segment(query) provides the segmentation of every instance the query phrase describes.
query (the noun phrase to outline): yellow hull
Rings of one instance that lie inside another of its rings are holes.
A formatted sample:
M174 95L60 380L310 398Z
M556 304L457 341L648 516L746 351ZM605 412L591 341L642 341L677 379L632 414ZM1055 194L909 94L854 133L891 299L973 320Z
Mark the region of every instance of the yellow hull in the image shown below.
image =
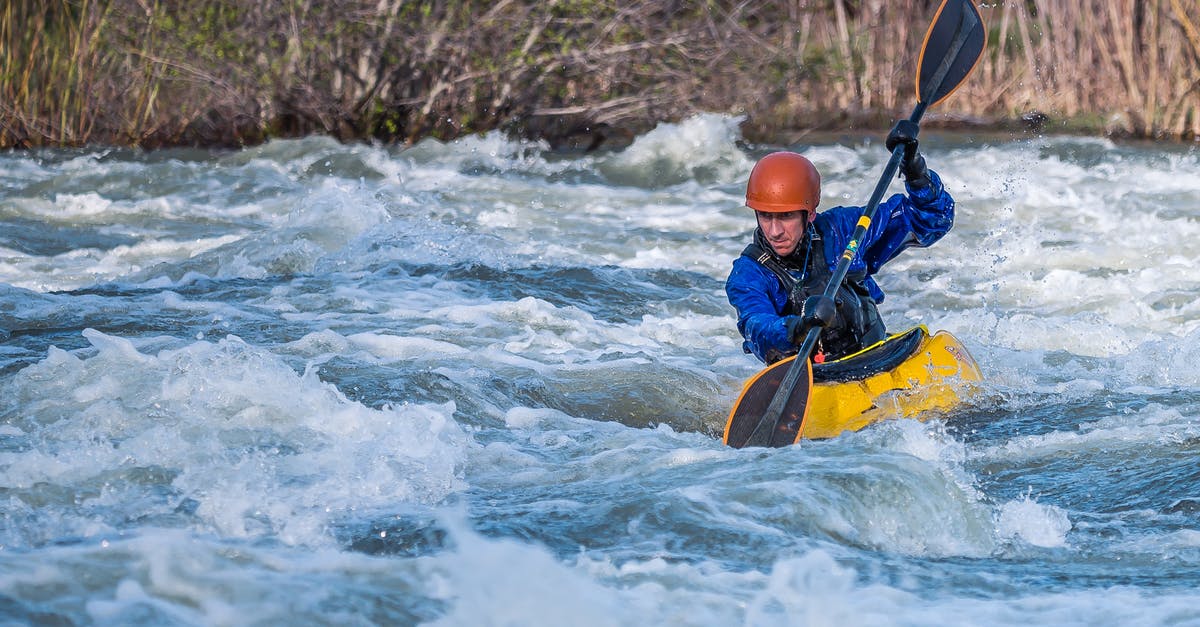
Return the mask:
M926 333L917 350L893 369L851 381L814 383L809 412L803 424L801 437L814 439L835 437L845 431L856 431L868 425L889 418L908 418L927 419L937 412L943 412L957 406L971 387L970 383L983 380L978 365L958 340L947 331L939 331L931 336ZM833 365L869 352L876 347L870 347L859 353L825 365Z

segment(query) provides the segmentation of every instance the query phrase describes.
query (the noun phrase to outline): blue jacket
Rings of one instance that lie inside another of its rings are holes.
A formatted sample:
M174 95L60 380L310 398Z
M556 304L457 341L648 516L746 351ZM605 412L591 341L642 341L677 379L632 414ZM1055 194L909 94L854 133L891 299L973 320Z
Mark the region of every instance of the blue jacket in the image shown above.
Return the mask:
M934 243L950 230L953 222L954 200L945 190L939 176L930 169L931 186L915 189L906 184L907 194L896 194L881 203L849 268L848 277L862 277L862 282L875 302L883 303L884 295L872 276L887 262L909 247L925 247ZM745 339L744 348L765 362L767 352L794 353L795 348L788 339L784 313L789 297L778 278L767 268L748 256L738 256L726 283L727 298L738 312L737 327ZM864 208L840 206L818 213L814 221L824 236L823 256L830 269L835 268L848 243Z

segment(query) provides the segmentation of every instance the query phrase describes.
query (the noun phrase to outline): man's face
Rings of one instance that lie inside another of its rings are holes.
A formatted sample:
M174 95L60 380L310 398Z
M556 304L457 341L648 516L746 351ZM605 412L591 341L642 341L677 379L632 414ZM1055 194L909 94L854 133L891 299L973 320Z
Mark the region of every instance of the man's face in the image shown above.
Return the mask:
M797 211L781 213L773 213L756 211L758 224L767 240L776 254L782 257L791 254L802 240L808 220L806 211Z

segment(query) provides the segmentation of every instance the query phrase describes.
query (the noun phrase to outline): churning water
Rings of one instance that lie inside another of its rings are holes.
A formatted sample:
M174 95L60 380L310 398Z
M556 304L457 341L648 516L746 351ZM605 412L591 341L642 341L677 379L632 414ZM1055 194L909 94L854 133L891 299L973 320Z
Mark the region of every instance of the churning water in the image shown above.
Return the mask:
M888 297L881 310L893 331L918 323L955 332L980 363L987 381L965 407L925 422L894 420L839 438L778 450L727 449L718 436L741 385L760 365L742 351L722 282L754 225L740 195L754 159L768 147L742 147L734 118L704 116L649 132L620 152L565 156L496 135L398 149L305 138L233 152L48 151L0 154L0 614L6 623L99 624L777 625L1200 625L1200 281L1200 155L1195 148L1060 137L984 137L926 133L923 150L958 201L957 226L936 246L903 254L877 276ZM880 142L851 138L798 145L825 174L824 206L864 203L888 156Z

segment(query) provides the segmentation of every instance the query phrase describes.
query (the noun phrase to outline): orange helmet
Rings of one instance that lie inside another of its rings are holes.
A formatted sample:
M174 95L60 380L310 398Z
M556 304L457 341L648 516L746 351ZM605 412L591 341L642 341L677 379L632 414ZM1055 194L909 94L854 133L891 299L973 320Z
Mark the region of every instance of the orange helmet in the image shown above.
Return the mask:
M769 154L759 160L753 168L748 180L746 192L746 205L757 211L777 213L807 210L810 222L815 216L815 211L820 199L820 176L814 165L806 158L796 153L783 151Z

